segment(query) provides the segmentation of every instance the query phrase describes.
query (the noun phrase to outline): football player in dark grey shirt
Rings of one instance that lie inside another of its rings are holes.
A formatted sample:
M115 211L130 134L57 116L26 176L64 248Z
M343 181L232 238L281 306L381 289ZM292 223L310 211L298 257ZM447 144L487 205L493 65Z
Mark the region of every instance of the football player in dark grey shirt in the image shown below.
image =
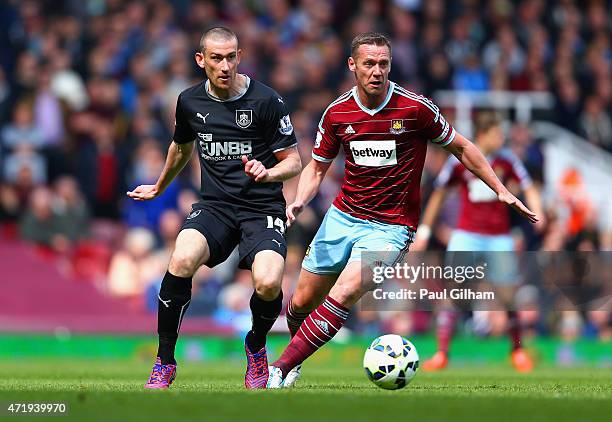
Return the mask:
M201 167L201 200L193 206L181 229L160 290L158 306L158 327L159 341L158 356L146 388L168 388L176 376L175 347L182 319L191 299L192 276L201 265L212 267L226 260L236 245L239 251L239 268L251 269L254 289L250 302L253 324L245 340L247 363L245 382L246 388L264 388L269 375L265 344L266 336L280 313L282 306L281 283L287 249L285 239L285 202L282 191L282 182L298 174L302 168L296 141L287 108L282 99L274 90L236 71L241 53L236 35L227 28L217 27L209 30L201 38L200 51L195 54L196 63L206 72L206 80L183 91L177 101L175 130L163 171L155 185L141 185L126 194L135 200L150 200L158 197L190 160L195 144Z

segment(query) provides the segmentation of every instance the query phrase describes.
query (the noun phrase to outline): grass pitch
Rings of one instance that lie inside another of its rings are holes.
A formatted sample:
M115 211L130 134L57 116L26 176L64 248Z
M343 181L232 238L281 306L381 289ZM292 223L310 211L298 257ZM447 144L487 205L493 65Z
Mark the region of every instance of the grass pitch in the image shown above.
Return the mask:
M126 420L132 421L170 420L293 421L312 420L389 421L513 421L589 421L608 420L612 412L612 369L574 369L540 368L530 374L518 374L508 367L463 367L432 374L420 371L412 383L402 390L388 392L372 385L358 366L324 366L314 363L305 366L303 378L298 388L292 390L260 391L245 391L242 386L243 368L241 363L233 361L216 364L180 364L177 380L169 391L145 391L142 387L150 371L151 362L131 361L42 360L26 359L13 361L0 361L0 388L0 420L12 420L18 416L9 416L5 409L9 403L66 403L68 410L63 416L38 416L37 419L93 421Z

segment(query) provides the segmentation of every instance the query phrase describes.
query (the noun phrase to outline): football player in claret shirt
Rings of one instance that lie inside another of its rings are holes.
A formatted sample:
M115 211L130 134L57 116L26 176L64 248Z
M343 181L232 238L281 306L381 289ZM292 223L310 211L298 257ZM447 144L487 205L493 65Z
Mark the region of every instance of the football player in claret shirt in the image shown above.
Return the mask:
M164 168L156 184L139 186L127 195L136 200L149 200L159 196L190 159L195 144L201 167L201 200L193 206L180 231L159 293L158 312L159 349L157 359L145 388L168 388L176 376L175 347L182 319L191 299L192 276L201 265L212 267L226 260L237 244L239 252L239 267L251 270L254 289L250 302L253 324L245 340L247 363L245 382L246 388L264 388L268 377L268 365L265 346L266 336L282 309L281 283L286 255L285 228L285 202L282 191L282 182L298 174L302 168L289 115L282 98L270 88L237 72L241 52L236 35L228 28L218 27L205 32L200 41L200 51L195 54L196 64L205 71L207 79L181 93L177 101L175 130Z
M459 186L460 210L456 227L451 236L447 246L447 251L458 251L481 252L470 256L487 263L486 280L495 286L496 295L505 306L510 310L519 279L516 269L517 265L514 254L504 253L514 251L514 241L510 233L510 216L508 208L499 202L495 194L485 184L466 169L452 154L435 180L435 188L426 207L412 250L417 251L424 250L431 233L431 228L449 190L455 186ZM524 193L527 205L542 216L541 198L538 191L520 160L509 149L503 148L504 136L499 117L494 112L484 111L477 115L475 121L475 144L482 152L499 178L508 185L512 184ZM430 371L443 369L447 366L449 346L459 312L454 310L451 303L446 303L438 313L437 326L438 350L435 355L424 363L423 369ZM516 311L508 310L508 333L512 341L511 360L515 368L522 373L532 370L533 362L521 346L521 331ZM544 220L539 220L537 228L541 228Z
M420 183L428 141L451 152L471 171L494 191L499 201L512 207L534 223L537 217L504 187L480 151L469 141L454 130L431 101L404 89L388 79L391 63L391 46L386 36L375 33L365 33L353 38L348 65L356 79L356 86L331 103L324 112L319 125L311 160L301 174L295 201L286 208L289 225L315 195L331 163L341 148L345 154L345 173L341 190L326 215L306 254L297 287L288 305L287 322L293 338L278 360L271 365L268 389L292 386L300 374L300 364L331 339L343 325L351 307L360 299L369 286L361 280L361 251L386 251L395 253L398 258L407 250L417 229L420 211Z

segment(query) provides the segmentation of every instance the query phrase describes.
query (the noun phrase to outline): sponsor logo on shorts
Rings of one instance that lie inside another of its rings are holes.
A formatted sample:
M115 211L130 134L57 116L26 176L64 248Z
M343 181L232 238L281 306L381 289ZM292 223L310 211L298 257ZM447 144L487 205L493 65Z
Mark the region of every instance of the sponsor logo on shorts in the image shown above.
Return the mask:
M385 140L381 141L354 141L350 142L350 149L352 153L355 164L363 166L372 167L395 165L397 164L396 145L395 140Z

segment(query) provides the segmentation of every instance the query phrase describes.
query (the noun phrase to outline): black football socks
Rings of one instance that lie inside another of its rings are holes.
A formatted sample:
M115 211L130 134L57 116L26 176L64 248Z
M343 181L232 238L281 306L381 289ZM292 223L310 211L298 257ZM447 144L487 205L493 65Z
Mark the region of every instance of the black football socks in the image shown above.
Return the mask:
M276 298L271 301L266 301L262 299L254 292L250 300L250 307L252 314L252 328L247 335L246 340L247 346L252 353L258 352L266 344L266 337L282 310L282 305L283 295L281 290Z
M183 318L191 300L192 277L185 278L176 276L167 271L163 279L158 299L158 327L159 341L158 356L161 360L162 364L176 364L174 353L180 327Z

